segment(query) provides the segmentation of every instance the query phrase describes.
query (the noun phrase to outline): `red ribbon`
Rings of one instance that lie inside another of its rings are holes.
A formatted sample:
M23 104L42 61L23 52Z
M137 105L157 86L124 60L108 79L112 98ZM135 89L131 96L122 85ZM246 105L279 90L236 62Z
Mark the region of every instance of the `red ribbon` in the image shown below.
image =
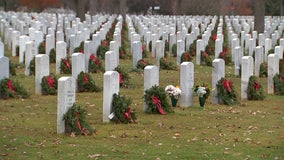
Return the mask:
M204 50L203 54L207 59L208 57L208 55Z
M81 49L79 52L83 54L84 54L84 50Z
M84 82L87 83L89 82L89 78L87 74L84 74Z
M230 81L226 80L223 81L223 85L230 93L232 90L231 85L232 83Z
M217 37L216 33L215 36L214 34L212 38L215 42L217 38Z
M190 60L190 54L188 53L186 53L185 56L186 61Z
M11 92L15 93L15 89L11 80L8 80L7 82L7 86Z
M109 41L105 40L103 42L103 47L107 47L108 46L108 42Z
M53 88L54 82L55 82L53 78L51 76L47 76L46 78L49 86L51 88Z
M144 52L146 48L146 45L142 45L142 52Z
M254 88L256 91L259 90L260 86L258 82L254 82Z
M123 82L123 77L122 73L119 73L119 83L122 84Z
M132 108L128 107L124 114L124 118L127 119L131 120L131 109Z
M65 59L65 64L68 70L70 70L70 65L69 61Z
M161 105L161 102L157 96L153 96L151 97L153 102L156 106L161 114L163 115L167 114L166 113L163 109Z

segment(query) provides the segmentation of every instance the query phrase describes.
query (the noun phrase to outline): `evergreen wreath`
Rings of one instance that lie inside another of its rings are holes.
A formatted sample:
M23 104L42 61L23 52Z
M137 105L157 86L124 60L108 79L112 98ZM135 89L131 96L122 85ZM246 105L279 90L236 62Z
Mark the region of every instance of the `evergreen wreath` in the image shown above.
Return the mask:
M56 52L54 48L53 47L50 51L49 57L50 63L55 63L56 61Z
M232 105L237 103L237 95L236 91L235 91L231 81L228 80L224 78L222 78L217 82L216 86L218 95L217 94L219 101L219 103L224 103L226 105Z
M125 88L129 87L130 79L129 73L123 68L119 66L115 68L115 72L116 70L119 74L119 79L120 87L124 87Z
M82 70L78 76L77 80L78 82L78 91L81 92L95 92L93 91L98 92L102 90L97 86L89 73L84 73Z
M112 112L114 115L114 116L111 120L117 123L126 123L124 124L130 123L134 123L137 118L136 115L135 111L131 110L130 106L132 102L131 98L127 98L124 96L120 96L120 94L113 94L112 107Z
M57 93L57 86L58 88L57 80L56 76L55 76L52 74L48 76L44 76L42 79L41 83L42 95L56 95Z
M143 59L140 59L137 63L137 67L136 65L137 69L139 69L144 70L144 69L147 65L151 65L149 62Z
M232 63L232 58L228 51L224 51L220 53L218 57L219 58L223 59L225 61L225 65L226 63L227 65Z
M35 75L35 56L30 62L29 66L30 74L31 75Z
M28 98L30 96L23 86L22 86L17 82L19 81L14 81L10 79L6 78L5 78L0 81L0 97L1 99L16 98Z
M172 48L171 52L172 50L172 53L173 57L177 57L177 44L173 44Z
M101 59L104 59L105 58L105 54L108 50L109 52L109 42L107 40L103 40L105 41L102 41L100 46L98 47L97 56L98 57Z
M44 41L40 43L38 47L38 54L45 54L45 50L46 46L45 41Z
M274 91L276 95L284 95L284 75L283 73L281 74L277 74L273 77L274 87Z
M70 59L67 55L67 58L62 58L61 61L60 66L62 75L63 74L71 74L72 70Z
M262 62L264 63L261 63L260 67L259 76L262 77L267 77L268 75L268 66L267 62Z
M65 115L64 114L63 120L65 120L65 133L74 133L77 135L89 135L93 134L95 130L94 130L86 120L86 116L87 112L78 105L75 104L75 102L71 108L69 108L69 109Z
M148 53L146 44L143 44L142 47L142 58L147 58L148 57Z
M207 65L208 66L212 66L212 60L208 54L204 51L202 51L201 54L201 63Z
M15 76L16 74L16 66L18 66L10 61L12 60L9 60L9 72L11 73L8 73L12 76Z
M100 71L104 72L104 66L102 64L102 60L94 55L95 54L91 54L89 60L89 72L94 73L98 73Z
M168 61L168 59L166 58L160 58L160 67L161 69L170 70L176 70L177 69L176 65L172 62Z
M83 53L84 53L84 42L81 42L79 47L77 47L74 49L74 53L80 53L78 52Z
M198 40L194 40L194 41L190 46L189 52L191 53L191 56L195 56L196 54L196 41Z
M181 56L181 63L186 62L186 61L191 62L192 61L192 57L190 53L188 52L184 52Z
M279 62L279 72L280 74L284 74L284 59L280 59Z
M155 85L156 86L153 86L149 89L145 91L144 97L144 101L148 107L147 108L145 112L148 113L159 113L161 114L172 113L173 111L167 99L167 94L164 89L165 88L160 87Z
M248 100L262 100L266 97L264 95L262 86L256 76L250 76L248 86L247 92Z

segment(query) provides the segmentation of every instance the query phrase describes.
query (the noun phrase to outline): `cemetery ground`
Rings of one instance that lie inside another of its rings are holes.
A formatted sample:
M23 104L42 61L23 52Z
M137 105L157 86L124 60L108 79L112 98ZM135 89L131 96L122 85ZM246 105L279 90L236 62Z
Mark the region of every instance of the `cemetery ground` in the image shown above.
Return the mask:
M226 77L230 79L238 93L238 99L239 103L233 106L211 104L211 94L204 108L199 107L197 95L194 97L194 106L186 108L175 107L174 112L166 115L148 114L143 111L143 73L130 72L130 88L120 88L120 94L131 97L132 101L131 108L136 110L137 122L130 124L116 124L112 122L106 124L102 122L103 98L103 92L93 93L76 93L76 103L85 109L88 114L87 118L92 127L96 129L96 133L90 136L77 136L66 134L56 134L57 100L57 96L47 96L35 95L35 76L24 76L24 67L19 66L16 70L17 75L10 78L20 82L32 95L27 99L9 99L0 101L0 159L117 159L191 159L284 159L284 127L283 96L269 95L262 101L240 101L240 78L233 75L233 66L226 66ZM179 86L180 68L176 70L161 70L159 83L162 88L170 84ZM195 84L206 83L211 84L212 67L200 65L195 65ZM103 73L90 74L99 86L103 87ZM120 65L131 70L133 64L131 59L120 60ZM14 64L18 62L18 57L12 57L10 52L6 50L6 54ZM264 88L264 93L267 93L267 78L261 78L261 83ZM55 65L51 64L51 73L55 73ZM176 62L176 58L169 57L169 61ZM153 64L155 59L147 58Z

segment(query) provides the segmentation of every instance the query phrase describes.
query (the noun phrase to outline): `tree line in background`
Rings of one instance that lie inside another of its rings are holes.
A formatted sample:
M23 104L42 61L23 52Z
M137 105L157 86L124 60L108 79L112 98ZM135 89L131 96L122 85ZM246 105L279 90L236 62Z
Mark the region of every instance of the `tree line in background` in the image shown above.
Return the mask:
M126 1L125 9L127 13L140 14L159 14L176 15L180 14L201 15L253 15L254 10L257 6L257 0L191 0L0 0L0 5L5 11L14 10L19 10L38 11L42 11L46 8L57 8L59 7L68 8L76 11L80 5L85 11L89 11L91 14L100 13L120 13L122 8L121 8L120 4L122 1ZM273 16L281 15L281 9L283 5L283 0L265 0L265 15L275 15ZM159 6L158 10L153 9L155 6Z

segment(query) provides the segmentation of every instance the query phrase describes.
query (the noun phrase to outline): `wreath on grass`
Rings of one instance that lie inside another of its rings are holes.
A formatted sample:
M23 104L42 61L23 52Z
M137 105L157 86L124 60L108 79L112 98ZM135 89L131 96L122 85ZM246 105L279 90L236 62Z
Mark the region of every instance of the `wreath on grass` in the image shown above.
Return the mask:
M79 47L77 47L74 49L74 53L80 53L78 52L83 53L84 53L84 42L81 42Z
M102 60L94 55L95 54L91 54L89 60L89 72L94 73L98 73L100 71L104 72L104 66L102 64Z
M192 57L190 53L188 52L184 52L181 56L181 63L186 62L186 61L191 62L192 61Z
M105 41L102 41L100 46L98 47L97 56L98 57L101 59L104 59L105 58L105 54L108 50L109 52L109 42L107 40L103 40Z
M30 74L31 75L35 75L35 56L30 62L29 66Z
M216 85L217 91L218 94L217 94L219 101L219 103L222 103L226 105L233 105L237 103L237 94L232 84L232 82L224 78L221 78L217 83Z
M274 91L276 95L284 95L284 73L280 74L276 74L273 78L274 86Z
M130 79L129 73L123 68L119 66L115 68L115 72L116 70L119 74L119 79L120 87L124 87L125 88L129 87Z
M16 98L28 98L30 96L26 90L16 81L10 80L12 79L5 78L0 81L0 97L1 99Z
M71 74L72 71L70 59L67 55L67 58L62 58L61 61L60 66L62 75L63 74Z
M93 91L97 92L101 91L101 88L97 86L89 73L84 73L82 70L78 76L77 80L78 86L78 91L81 92L95 92Z
M279 62L279 73L280 73L284 74L284 59L280 59Z
M248 86L247 92L248 100L262 100L266 97L264 95L262 86L256 76L250 76Z
M45 41L44 41L40 43L38 47L38 54L45 54L45 50L46 46Z
M65 120L65 133L74 133L77 135L89 135L93 134L95 130L94 130L86 120L86 116L87 112L78 105L75 104L75 102L71 108L69 108L69 109L65 115L64 114L63 120Z
M111 120L117 123L125 123L123 124L131 123L135 123L136 118L137 119L135 111L131 110L130 106L132 102L131 98L127 98L124 96L120 96L120 94L113 94L112 107L112 112L114 117Z
M142 58L147 58L148 57L148 53L146 45L147 44L143 44L142 47Z
M136 68L137 66L137 69L145 70L144 69L147 65L151 65L149 62L143 59L140 59L137 63Z
M148 113L156 113L163 114L163 115L167 113L172 113L173 111L169 103L168 102L167 98L167 94L164 89L156 85L145 91L144 100L144 101L148 107L147 108L145 112Z
M268 66L267 62L262 62L264 63L261 63L260 67L259 76L262 77L267 77L268 75Z
M172 50L172 53L173 57L177 57L177 44L173 44L172 48L171 52Z
M230 55L228 51L222 51L224 52L220 52L219 56L217 57L222 59L226 62L224 63L227 64L227 65L232 63L232 58L231 53Z
M54 48L53 47L50 51L49 57L50 63L55 63L56 61L56 52Z
M168 61L168 59L166 58L160 58L160 67L161 69L170 70L176 70L177 69L176 65L172 62Z
M201 63L207 65L208 66L212 66L212 60L208 54L207 55L206 51L202 51L204 52L201 52Z
M57 93L57 78L53 75L52 74L48 76L44 76L42 79L41 84L42 91L42 95L56 95Z

